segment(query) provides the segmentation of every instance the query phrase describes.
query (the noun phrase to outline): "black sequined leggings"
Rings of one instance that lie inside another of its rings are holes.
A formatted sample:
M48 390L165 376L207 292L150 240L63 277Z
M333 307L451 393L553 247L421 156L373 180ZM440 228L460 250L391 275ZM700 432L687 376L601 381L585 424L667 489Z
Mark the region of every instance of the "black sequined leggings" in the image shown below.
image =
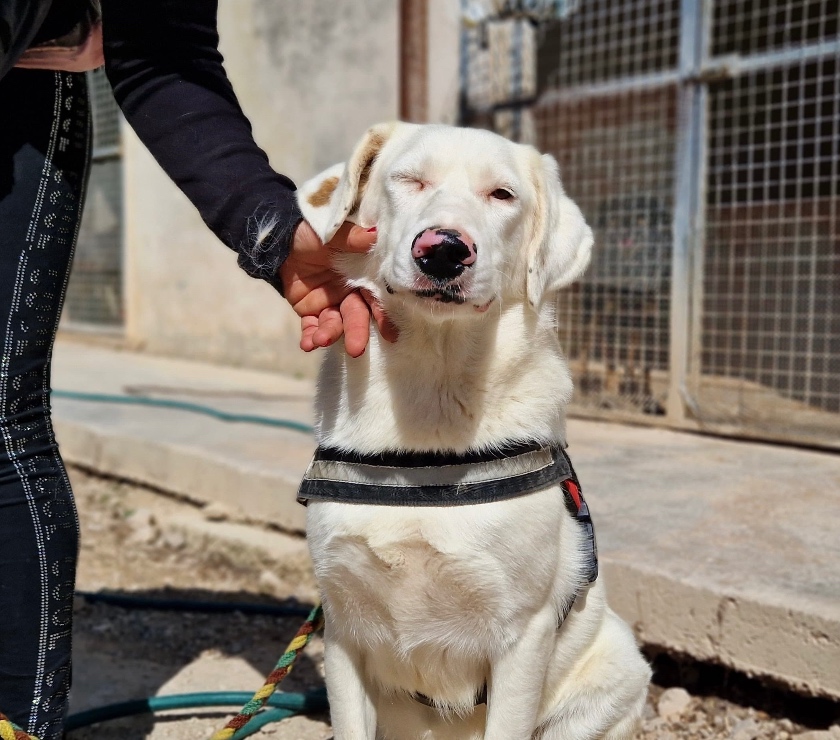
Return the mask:
M78 547L78 524L71 489L55 440L50 417L50 359L80 219L90 152L90 116L85 76L78 74L13 69L0 80L0 691L0 711L42 740L61 739L70 683L72 606Z

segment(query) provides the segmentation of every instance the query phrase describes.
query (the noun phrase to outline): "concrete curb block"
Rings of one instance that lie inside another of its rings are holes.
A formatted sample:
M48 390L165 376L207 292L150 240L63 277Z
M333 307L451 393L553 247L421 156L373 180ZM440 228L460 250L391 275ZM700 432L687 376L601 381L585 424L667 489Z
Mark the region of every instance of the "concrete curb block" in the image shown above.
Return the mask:
M767 676L801 693L840 700L840 622L812 611L779 605L740 594L728 594L704 585L680 581L659 573L628 565L605 554L601 561L611 607L632 625L641 642L684 653L694 658L730 667L751 676Z
M267 571L277 578L295 585L297 598L314 602L318 595L306 540L299 536L270 531L253 526L234 522L211 522L201 519L199 514L168 516L163 529L183 533L185 545L188 549L201 552L203 556L217 559L235 567Z
M142 438L118 435L111 430L100 431L94 425L84 425L54 418L54 426L65 461L108 475L157 488L200 504L220 502L236 506L250 517L268 522L287 531L302 534L305 528L305 509L295 501L299 481L218 460L197 450L163 443L156 443Z

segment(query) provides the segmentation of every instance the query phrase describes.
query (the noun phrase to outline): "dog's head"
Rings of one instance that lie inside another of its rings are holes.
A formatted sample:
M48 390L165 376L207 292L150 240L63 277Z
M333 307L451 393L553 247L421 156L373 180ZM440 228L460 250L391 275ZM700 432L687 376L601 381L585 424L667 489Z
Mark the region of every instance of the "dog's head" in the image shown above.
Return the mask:
M330 239L345 220L377 229L377 243L368 255L343 256L340 266L352 284L370 289L388 304L396 300L427 310L429 315L447 318L481 314L495 301L526 301L537 310L551 294L580 277L588 265L594 237L577 206L564 194L556 161L528 146L516 144L487 131L444 126L392 123L373 126L358 144L350 160L319 175L301 188L299 199L304 215L324 242Z

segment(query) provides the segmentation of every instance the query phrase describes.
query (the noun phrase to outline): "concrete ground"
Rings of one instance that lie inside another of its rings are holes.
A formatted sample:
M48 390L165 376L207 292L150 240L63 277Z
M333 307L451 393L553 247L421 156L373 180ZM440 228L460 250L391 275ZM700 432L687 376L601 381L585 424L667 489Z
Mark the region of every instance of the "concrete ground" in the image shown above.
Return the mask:
M81 545L77 583L78 591L158 599L285 604L308 608L317 595L305 543L298 537L226 520L221 509L209 510L130 484L90 475L71 467L70 474L79 512ZM301 623L301 616L284 617L237 613L215 613L148 610L93 603L80 596L75 600L73 627L74 657L70 715L144 697L226 691L251 694L261 685ZM139 715L92 725L70 732L71 740L207 740L240 709L245 699L225 707L202 707ZM289 740L324 740L332 735L326 715L293 717L266 727L258 736ZM284 692L299 692L322 687L322 641L316 636L281 687Z
M569 424L570 451L595 520L603 572L614 608L633 625L642 641L763 676L816 696L840 697L840 455L735 441L662 430L572 419ZM147 484L200 503L217 504L241 517L268 521L291 533L303 529L303 509L294 502L296 486L314 446L309 434L252 424L231 424L184 411L54 399L56 429L65 459L100 472ZM58 342L52 383L55 389L101 393L136 394L201 403L217 409L311 422L312 383L276 375L153 357L78 343Z
M226 519L220 506L200 507L133 484L93 475L71 466L70 473L80 517L82 544L77 583L80 591L126 596L232 602L309 605L315 597L314 580L304 541L298 536ZM299 625L301 617L148 610L93 603L80 596L74 606L74 657L70 715L141 697L225 690L250 693L259 687ZM770 696L761 690L749 691L750 681L731 674L725 683L704 671L722 672L714 667L682 664L678 670L661 654L654 661L654 679L636 740L840 740L840 727L824 729L840 721L840 705L833 707L823 700L797 700L789 693ZM70 740L206 740L239 709L244 699L234 706L190 709L138 715L87 726L70 732ZM317 713L267 725L254 736L285 740L326 740L332 736L328 715ZM280 688L287 693L323 688L323 642L317 634Z

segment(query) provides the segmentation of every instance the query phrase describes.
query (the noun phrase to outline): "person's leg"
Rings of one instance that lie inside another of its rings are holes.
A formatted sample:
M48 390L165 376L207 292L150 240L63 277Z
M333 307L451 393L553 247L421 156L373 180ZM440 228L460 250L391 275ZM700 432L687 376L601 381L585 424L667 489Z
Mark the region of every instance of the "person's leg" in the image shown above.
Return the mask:
M70 486L57 447L50 419L50 359L81 214L90 152L90 117L85 75L12 69L0 82L0 711L41 740L62 738L70 679L72 605L78 547L78 525Z

